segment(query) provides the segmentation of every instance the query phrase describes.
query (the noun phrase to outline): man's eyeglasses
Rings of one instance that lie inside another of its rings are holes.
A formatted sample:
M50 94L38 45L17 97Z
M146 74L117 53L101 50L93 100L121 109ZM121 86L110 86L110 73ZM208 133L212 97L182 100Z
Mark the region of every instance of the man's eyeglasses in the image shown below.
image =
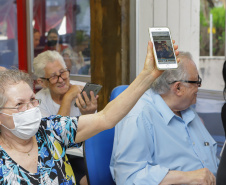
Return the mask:
M0 109L17 109L19 113L20 112L23 112L27 110L28 110L29 104L30 104L34 107L36 107L41 104L41 100L39 99L34 99L29 102L27 103L22 103L17 106L12 108L10 107L1 107Z
M198 85L198 87L200 87L202 82L202 80L200 76L198 76L198 81L192 81L182 80L174 81L168 84L172 84L176 82L181 82L190 83L194 83Z
M68 70L60 72L60 75L55 75L49 78L40 77L40 78L48 81L52 84L54 84L58 82L60 76L63 80L64 80L68 78L70 73L70 70L66 69Z

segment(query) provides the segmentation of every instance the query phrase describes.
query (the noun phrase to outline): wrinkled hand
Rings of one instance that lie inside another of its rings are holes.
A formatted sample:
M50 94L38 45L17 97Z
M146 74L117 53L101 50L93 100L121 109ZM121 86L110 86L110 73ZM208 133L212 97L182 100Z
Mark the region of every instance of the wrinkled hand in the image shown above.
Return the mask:
M201 168L203 169L199 169L194 171L185 172L187 173L188 180L189 178L190 180L188 184L201 185L216 185L216 179L214 175L208 170L210 169L205 168Z
M80 94L83 88L82 86L76 85L71 85L70 83L69 89L64 96L67 96L69 100L70 98L71 102L73 100L77 97L78 94Z
M82 115L86 114L90 114L95 113L95 112L97 109L97 100L99 96L97 95L95 98L94 93L92 90L90 93L91 99L89 99L85 91L84 93L83 91L83 95L84 99L82 98L81 94L78 95L76 99L76 103Z
M151 73L153 77L156 78L161 75L164 71L165 70L158 70L157 66L156 65L154 56L153 51L153 43L150 41L148 42L147 53L144 66L144 70L145 70L149 71L150 75ZM178 47L177 45L174 45L175 55L177 56L179 55L179 51L177 51ZM175 43L174 39L173 41L173 45ZM177 57L177 62L179 62L179 60Z

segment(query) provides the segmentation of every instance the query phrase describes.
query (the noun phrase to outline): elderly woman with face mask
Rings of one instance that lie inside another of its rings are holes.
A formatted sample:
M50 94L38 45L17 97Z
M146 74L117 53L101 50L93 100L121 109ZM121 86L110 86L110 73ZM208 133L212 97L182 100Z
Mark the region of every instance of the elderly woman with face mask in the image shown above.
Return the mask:
M131 109L144 92L149 88L151 84L163 71L160 71L155 67L153 53L152 54L153 47L151 42L149 42L147 55L144 67L142 71L126 90L122 93L114 100L109 103L103 110L95 114L81 115L79 118L75 117L64 117L59 115L42 118L41 113L39 108L40 100L36 99L32 87L31 80L27 74L16 70L8 70L0 72L0 127L1 131L0 138L0 184L24 184L28 185L35 184L75 184L75 178L71 167L65 153L66 149L71 147L80 146L81 142L91 137L104 130L114 127Z

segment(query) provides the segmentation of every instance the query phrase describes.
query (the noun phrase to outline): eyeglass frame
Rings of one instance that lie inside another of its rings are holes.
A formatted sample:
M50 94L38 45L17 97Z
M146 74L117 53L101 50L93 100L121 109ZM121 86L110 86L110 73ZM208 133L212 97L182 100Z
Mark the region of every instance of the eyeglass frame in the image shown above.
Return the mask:
M68 69L64 70L66 71L60 72L60 75L55 75L49 78L41 77L40 78L44 80L46 80L52 84L56 84L59 80L60 76L64 81L66 79L62 78L62 76L61 75L66 72L69 72L70 75L70 70ZM50 79L54 77L57 77L57 81L55 83L51 83L50 80Z
M194 83L198 85L200 87L202 82L202 78L198 75L198 81L195 81L183 80L174 81L168 84L172 84L178 82L191 83L193 83L194 85Z
M23 111L19 111L19 107L0 107L0 111L2 109L17 109L19 113L20 112L23 112L27 110L28 110L28 105L31 103L32 105L32 106L36 107L41 104L41 99L34 99L34 100L32 100L27 103L22 103L21 105L23 105L27 104L27 109ZM34 106L31 102L33 101L36 100L38 100L38 105L36 106ZM19 105L19 106L20 106L20 105Z

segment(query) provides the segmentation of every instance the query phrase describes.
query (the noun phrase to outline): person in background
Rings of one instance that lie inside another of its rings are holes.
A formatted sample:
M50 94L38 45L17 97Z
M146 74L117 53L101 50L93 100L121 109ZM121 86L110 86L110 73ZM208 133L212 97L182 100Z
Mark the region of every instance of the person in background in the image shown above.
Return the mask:
M222 121L225 134L226 137L226 103L224 103L223 107L222 105L221 113L221 117ZM226 101L225 93L226 95L226 60L223 65L222 74L224 82L223 96Z
M225 185L226 183L226 152L226 148L224 143L224 146L222 150L220 162L217 173L217 185ZM221 111L221 117L224 130L226 136L226 103L223 104ZM226 101L225 92L226 94L226 60L223 65L222 74L224 82L223 96Z
M34 49L37 48L37 47L40 43L40 34L39 29L38 31L35 27L33 30L33 37Z
M49 30L47 36L47 43L43 51L51 50L55 50L59 52L60 53L69 46L65 45L64 46L61 42L60 38L59 37L58 31L54 28L53 28Z
M146 91L133 108L115 127L115 136L110 167L113 178L117 184L135 184L139 185L150 184L195 184L212 185L217 183L215 177L217 170L219 161L216 155L217 151L217 145L205 127L197 114L190 106L196 103L198 89L201 85L201 79L199 76L198 71L190 53L184 52L179 52L180 62L177 69L166 70L163 74L152 83L151 88Z
M69 48L69 47L64 50L63 49L62 55L65 57L70 56L71 62L75 68L76 69L72 70L76 72L74 73L86 75L90 74L90 64L86 64L85 61L83 53L84 50L88 48L90 39L88 35L86 35L84 31L80 30L78 30L72 35L70 44L71 46L71 48Z
M70 84L70 79L69 75L70 71L68 70L64 61L61 55L56 51L49 51L44 52L40 54L35 58L33 63L34 73L37 77L37 81L43 88L36 94L36 98L42 100L42 104L39 106L43 117L48 117L52 115L73 116L77 116L95 113L97 109L97 100L98 96L94 97L93 92L91 95L91 99L82 100L78 102L78 107L74 107L78 94L80 94L83 87L76 85ZM79 157L75 157L69 154L69 159L70 163L75 164L71 167L73 167L76 178L78 184L87 184L86 176L86 170L83 158ZM87 96L85 92L83 93Z
M41 54L41 51L39 47L40 42L40 38L41 36L39 30L35 28L33 28L33 37L34 51L34 57L36 57L40 52Z
M78 74L78 71L76 67L75 60L73 60L73 53L72 49L66 48L68 49L62 50L64 51L60 54L62 55L68 70L70 70L70 73L73 74Z
M40 184L46 185L53 184L75 184L75 178L70 164L67 158L66 149L72 147L79 147L83 141L95 135L104 130L112 128L128 113L142 95L159 75L164 71L159 71L156 67L153 55L153 47L151 42L149 42L145 63L142 71L124 92L119 95L116 99L107 104L103 110L95 114L81 115L79 118L75 117L66 117L59 115L42 118L40 110L41 101L36 99L33 90L32 80L26 73L16 70L8 70L0 72L0 130L1 128L0 137L0 184L25 184L23 185ZM64 75L58 71L56 75L57 81L62 80L61 75L64 79ZM76 102L79 107L83 97L79 94ZM54 78L49 81L53 82Z

